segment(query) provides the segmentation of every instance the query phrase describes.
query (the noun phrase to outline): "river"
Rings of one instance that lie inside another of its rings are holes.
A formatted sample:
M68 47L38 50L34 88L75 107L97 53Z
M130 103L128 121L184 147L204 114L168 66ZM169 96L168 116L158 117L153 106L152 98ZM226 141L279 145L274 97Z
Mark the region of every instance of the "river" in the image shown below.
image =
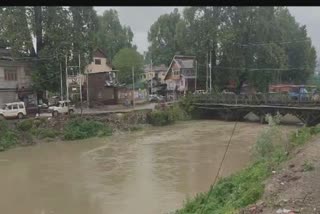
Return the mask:
M97 138L75 142L61 142L43 143L28 147L21 147L0 153L0 207L1 213L8 214L138 214L147 214L168 213L182 206L187 197L193 197L196 193L207 191L213 181L234 125L232 122L214 121L193 121L179 123L171 126L147 128L143 131L121 134L106 138ZM222 176L228 175L246 166L250 160L250 150L255 142L258 135L264 126L256 123L238 123L227 155L222 170Z

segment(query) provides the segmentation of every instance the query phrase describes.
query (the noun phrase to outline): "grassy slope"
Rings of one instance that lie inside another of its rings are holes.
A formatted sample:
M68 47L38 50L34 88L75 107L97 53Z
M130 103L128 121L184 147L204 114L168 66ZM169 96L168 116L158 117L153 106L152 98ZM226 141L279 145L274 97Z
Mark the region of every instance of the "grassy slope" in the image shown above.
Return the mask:
M272 125L260 136L256 144L255 151L255 160L252 165L237 173L220 180L215 186L210 188L209 192L198 194L193 200L187 200L183 208L174 212L177 214L195 214L199 213L204 214L219 214L238 213L239 209L254 203L261 197L264 191L264 185L263 183L279 165L289 157L288 154L296 147L302 145L310 139L314 135L320 132L320 127L307 128L303 128L296 132L291 134L290 137L289 142L285 142L281 136L281 133L276 125Z

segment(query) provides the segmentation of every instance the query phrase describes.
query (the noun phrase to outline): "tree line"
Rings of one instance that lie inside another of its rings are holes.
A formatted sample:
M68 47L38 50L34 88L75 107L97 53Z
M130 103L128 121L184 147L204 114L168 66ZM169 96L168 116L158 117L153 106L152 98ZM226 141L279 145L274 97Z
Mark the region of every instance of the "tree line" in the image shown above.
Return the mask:
M148 33L149 48L145 56L145 63L150 63L151 58L155 65L165 64L169 65L172 58L175 54L193 55L197 57L198 63L198 79L203 88L206 83L207 64L212 60L212 85L220 89L227 85L231 79L236 82L239 88L243 82L248 82L261 91L266 91L269 83L283 82L294 83L305 83L314 71L316 64L316 52L307 33L306 26L298 23L286 7L185 7L181 15L176 8L172 13L160 16L156 22L152 24ZM37 58L33 74L33 85L35 89L40 90L58 91L60 86L60 63L64 71L65 56L68 55L68 65L78 65L78 56L80 52L82 71L85 65L91 62L92 52L95 48L102 48L119 72L120 81L130 83L131 67L135 66L137 74L142 71L143 58L137 51L137 47L131 43L134 35L130 27L121 24L116 10L106 10L100 17L92 7L28 6L26 7L0 7L0 47L10 48L15 58L32 57ZM36 44L32 45L35 39Z
M125 61L125 57L131 57L136 59L135 65L142 67L143 60L141 55L136 51L137 47L132 44L133 33L130 27L121 25L118 15L117 10L106 10L100 17L92 7L33 6L21 7L0 7L0 48L9 48L16 59L23 59L31 57L36 58L32 76L34 89L41 91L45 90L54 91L59 91L60 85L60 68L65 69L65 57L68 56L67 61L68 65L78 65L78 54L80 54L81 62L81 71L92 59L92 51L98 48L102 49L110 60L116 59L116 68L121 70L121 78L131 71L131 65L126 64L122 65ZM33 41L37 42L34 46Z
M148 34L149 48L146 54L146 62L153 60L154 64L169 64L174 54L193 55L197 57L198 65L199 83L203 86L206 81L207 66L211 53L213 85L219 89L226 87L231 79L237 83L238 89L245 81L261 91L266 91L270 83L284 82L297 84L304 83L313 74L316 64L316 52L307 33L306 26L298 23L286 7L185 7L181 15L176 8L172 13L162 15L151 27Z

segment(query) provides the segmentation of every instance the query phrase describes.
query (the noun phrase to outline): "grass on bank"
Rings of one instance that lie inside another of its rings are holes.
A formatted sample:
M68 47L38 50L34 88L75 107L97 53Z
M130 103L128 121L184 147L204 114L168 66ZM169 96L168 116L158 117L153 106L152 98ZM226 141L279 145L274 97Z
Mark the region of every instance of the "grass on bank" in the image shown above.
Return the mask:
M185 110L181 108L179 104L174 104L173 106L167 107L163 109L158 109L153 111L148 114L147 119L149 124L156 126L163 126L172 124L178 121L186 120L190 118L188 114Z
M16 132L9 127L8 123L4 120L0 119L0 151L6 150L7 149L17 144L18 142L18 136L17 132Z
M292 149L305 143L314 135L320 133L320 126L313 127L309 128L305 127L291 134L288 142L284 140L278 126L271 121L270 120L270 125L259 137L255 146L255 153L254 151L255 160L253 164L241 171L218 181L216 185L210 188L208 192L198 194L195 198L187 200L182 209L176 211L175 214L226 214L237 213L241 207L242 208L254 203L261 198L264 191L264 186L263 182L271 175L273 170L277 169L282 162L288 159L288 155ZM313 167L306 163L306 170L311 170Z
M68 122L64 128L63 135L65 140L71 140L84 139L97 136L99 137L112 135L112 129L101 122L92 120L88 120L81 118L75 118L73 119L68 121Z

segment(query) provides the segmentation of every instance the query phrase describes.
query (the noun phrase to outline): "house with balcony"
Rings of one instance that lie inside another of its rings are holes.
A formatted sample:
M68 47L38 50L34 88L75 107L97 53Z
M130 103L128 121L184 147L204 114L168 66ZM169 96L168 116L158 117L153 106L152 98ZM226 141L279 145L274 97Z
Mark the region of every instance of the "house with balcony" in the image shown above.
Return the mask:
M175 55L172 60L167 70L164 80L166 82L167 86L167 91L168 95L175 95L173 96L185 94L188 92L194 92L195 90L196 72L196 60L195 56L191 56Z
M146 82L148 87L149 94L162 94L163 89L167 88L166 87L166 83L164 79L167 72L167 66L166 66L163 64L159 65L161 66L155 66L145 65L144 68L144 72L140 75L142 75L141 80Z
M88 64L85 68L84 76L83 74L79 79L75 78L76 81L80 82L80 78L82 82L83 88L83 96L86 100L88 94L89 99L90 106L112 104L116 104L118 99L118 91L119 83L117 80L117 70L113 70L113 65L112 67L111 61L108 57L105 51L99 48L93 52L93 58L90 64Z
M27 104L31 102L36 104L37 100L37 96L33 91L31 87L31 82L32 64L31 60L26 59L22 60L15 59L11 54L9 49L0 48L0 105L3 105L5 103L19 101L23 101Z

